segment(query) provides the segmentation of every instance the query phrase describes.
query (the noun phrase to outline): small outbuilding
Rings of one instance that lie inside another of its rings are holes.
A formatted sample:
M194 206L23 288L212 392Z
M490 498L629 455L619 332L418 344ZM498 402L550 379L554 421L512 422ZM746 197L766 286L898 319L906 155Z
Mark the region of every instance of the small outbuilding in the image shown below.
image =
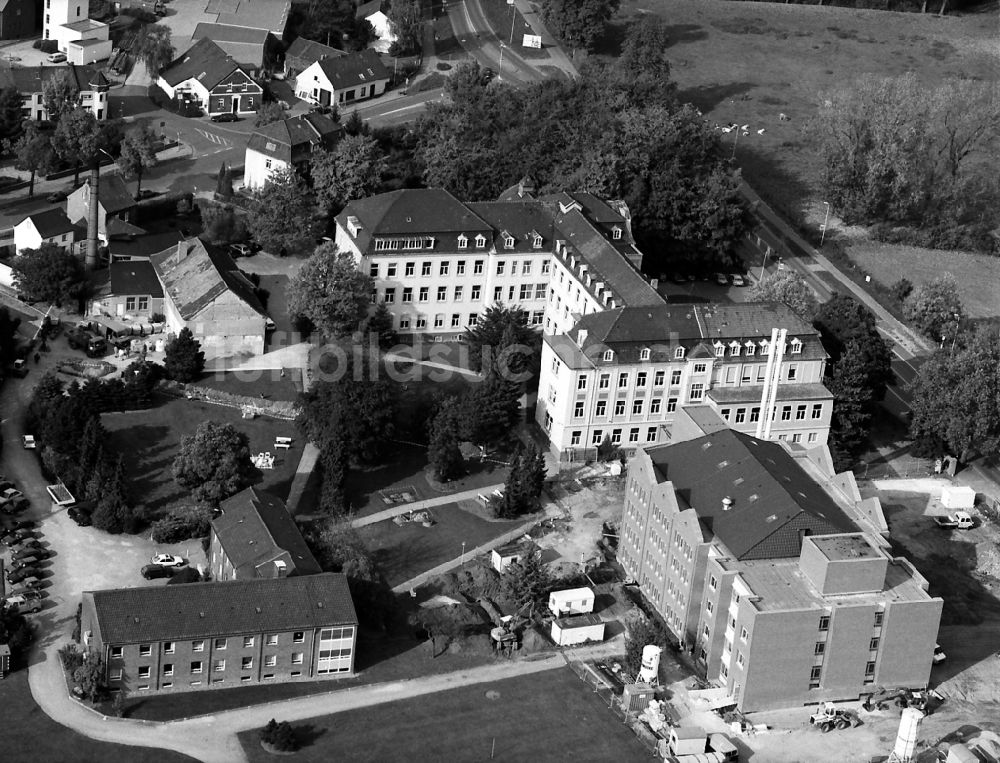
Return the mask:
M976 496L976 491L972 488L967 486L951 485L942 488L941 503L944 508L956 510L967 510L971 509L975 506Z
M594 609L595 594L592 589L585 587L551 592L548 603L549 610L557 617L580 614L592 613Z
M583 614L567 617L559 618L553 621L551 627L551 638L557 646L571 646L588 642L600 642L604 640L605 623L595 614Z
M507 544L493 550L491 556L491 563L494 569L501 574L506 571L507 567L520 561L525 555L525 547L521 544Z

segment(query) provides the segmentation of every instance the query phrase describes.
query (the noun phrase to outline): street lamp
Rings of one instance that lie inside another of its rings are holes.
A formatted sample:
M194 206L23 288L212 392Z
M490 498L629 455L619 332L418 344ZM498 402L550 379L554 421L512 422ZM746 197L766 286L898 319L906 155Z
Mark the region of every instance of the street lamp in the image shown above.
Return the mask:
M827 229L830 212L830 206L829 202L824 201L826 208L825 219L821 229L821 239L820 246L822 247L825 240L825 236Z
M466 542L462 541L462 550L460 562L460 566L464 566L464 561Z
M508 4L512 10L512 21L511 26L510 45L513 46L513 42L514 30L516 18L516 11L515 6L513 0L507 0Z
M105 150L98 147L98 151L106 156L111 160L115 167L121 175L121 170L118 164L116 159Z
M498 71L498 75L497 79L502 82L502 76L503 54L504 50L506 46L501 40L500 45L500 53Z
M761 272L759 280L762 282L764 277L766 262L770 253L770 249L765 249L764 256L762 262Z

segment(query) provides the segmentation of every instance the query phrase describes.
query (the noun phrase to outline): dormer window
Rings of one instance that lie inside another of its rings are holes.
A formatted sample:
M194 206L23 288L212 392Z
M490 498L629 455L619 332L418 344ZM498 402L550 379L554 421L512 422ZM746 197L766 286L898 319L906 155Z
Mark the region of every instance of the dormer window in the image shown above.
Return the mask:
M650 358L650 348L642 348L640 351L640 360L644 361L648 361Z
M478 234L475 239L476 248L479 249L485 248L486 244L486 238L483 234Z
M543 244L543 240L542 235L534 234L533 239L533 249L541 249Z
M800 354L802 350L802 342L796 338L791 341L790 345L792 354Z
M725 345L719 341L714 344L715 352L715 357L724 357L725 353Z
M768 340L760 340L761 350L761 354L767 356L770 352L770 344Z
M622 228L618 226L614 226L612 230L612 236L613 240L620 240L622 237Z
M747 356L754 356L756 352L756 344L752 341L748 341L745 343L746 353Z
M674 352L674 359L683 359L685 356L685 349L682 347L677 347Z
M740 351L741 347L738 341L733 341L730 345L730 354L732 357L736 357L740 355Z
M515 242L514 237L506 233L503 238L504 248L509 250L514 248Z
M611 350L606 350L603 354L603 360L608 362L613 361L614 357L614 352Z
M464 234L460 234L457 239L458 245L458 249L467 249L468 245L468 237Z

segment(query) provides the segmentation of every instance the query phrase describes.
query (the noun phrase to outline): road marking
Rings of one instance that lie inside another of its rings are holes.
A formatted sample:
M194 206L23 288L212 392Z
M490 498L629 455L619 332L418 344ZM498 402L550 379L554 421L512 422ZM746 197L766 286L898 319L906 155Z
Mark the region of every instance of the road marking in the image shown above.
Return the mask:
M231 146L232 142L231 140L222 136L212 133L211 133L199 128L195 128L195 131L213 143L224 146Z

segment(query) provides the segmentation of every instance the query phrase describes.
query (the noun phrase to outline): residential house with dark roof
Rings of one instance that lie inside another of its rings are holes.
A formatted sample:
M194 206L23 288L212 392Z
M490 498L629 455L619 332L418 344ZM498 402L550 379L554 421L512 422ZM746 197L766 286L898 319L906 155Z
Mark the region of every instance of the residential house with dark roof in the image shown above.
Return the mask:
M352 251L360 266L376 278L376 299L385 303L396 318L396 330L402 333L420 333L457 337L491 304L518 305L528 313L530 324L551 333L584 313L618 308L625 304L663 304L663 299L640 273L641 254L632 241L627 206L618 202L605 203L587 195L586 205L573 198L542 200L510 194L495 202L463 203L442 189L406 189L353 201L337 216L336 242L342 251Z
M343 128L328 117L317 113L311 113L297 116L271 123L258 129L251 135L245 152L244 175L244 187L255 190L262 188L274 173L290 168L303 169L308 163L314 151L321 149L332 149L342 134Z
M161 71L157 84L169 98L193 102L208 115L228 113L245 115L256 112L261 104L263 89L252 77L245 67L239 64L211 39L203 37L193 44L189 49Z
M84 232L77 226L73 224L61 208L51 208L27 216L14 226L14 243L16 255L27 249L37 249L43 244L47 243L56 245L68 251L73 251L75 242L82 237Z
M138 235L145 232L133 222L138 207L123 178L117 174L102 174L99 181L98 192L98 237L105 244L113 237L123 235ZM67 197L66 206L66 215L76 224L86 231L89 212L89 204L91 191L89 183L84 183Z
M99 285L88 310L89 316L104 316L124 322L138 322L144 325L148 324L153 315L164 313L164 297L163 290L154 268L148 260L113 260L110 264L107 273L107 279Z
M776 383L768 426L771 439L785 440L800 448L813 448L827 444L834 398L823 382L827 357L819 332L781 303L703 304L630 306L589 313L579 318L568 333L546 333L543 340L536 420L548 435L552 451L565 460L592 459L603 442L630 451L640 446L672 441L672 425L680 408L690 405L709 405L728 426L743 432L757 434L767 408L764 398L769 362ZM774 329L785 329L786 340L772 359Z
M279 578L300 575L314 575L322 571L309 549L294 520L281 499L251 486L220 504L221 514L212 520L209 550L209 570L214 580L223 581L253 578Z
M274 57L279 45L278 41L269 30L210 23L198 23L192 35L192 40L197 41L204 38L212 41L236 62L250 69L260 69L268 65Z
M65 76L77 92L77 105L90 111L98 121L103 121L109 118L108 97L110 83L101 71L95 67L70 64L55 66L0 66L0 87L5 88L12 87L17 89L23 99L22 112L24 118L37 121L49 120L49 115L46 109L43 94L45 83L50 79L57 76Z
M33 0L0 0L0 39L13 40L29 37L36 33L36 26L38 19L38 7Z
M725 427L710 428L711 433L676 443L638 449L629 466L617 559L684 648L691 650L708 680L745 712L856 698L876 685L922 687L928 682L943 600L929 596L927 581L904 558L896 558L850 494L842 491L822 462L794 454L785 443L764 441Z
M343 677L353 675L358 621L345 575L327 573L289 578L251 578L246 580L91 591L82 594L81 639L87 653L101 656L105 670L104 681L112 692L126 691L130 697L150 693L179 692Z
M253 286L227 253L196 238L189 238L150 258L164 292L164 310L168 332L176 334L186 327L190 329L208 358L254 355L263 354L268 316L255 294Z
M299 36L289 45L284 58L284 73L287 78L294 77L314 63L325 58L339 58L347 55L346 51L334 48Z
M322 58L309 65L297 75L295 82L295 96L314 104L326 106L347 104L381 95L387 88L390 76L378 53L370 48L362 51L335 58Z

